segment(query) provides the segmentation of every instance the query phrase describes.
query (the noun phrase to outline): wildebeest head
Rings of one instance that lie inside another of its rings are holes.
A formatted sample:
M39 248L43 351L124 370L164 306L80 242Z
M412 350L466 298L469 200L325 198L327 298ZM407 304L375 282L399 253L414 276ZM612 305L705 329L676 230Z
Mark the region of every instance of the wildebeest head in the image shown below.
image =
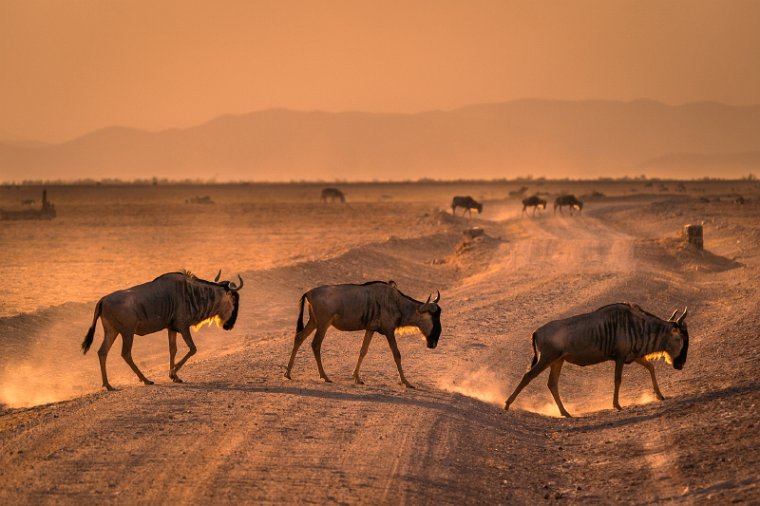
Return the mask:
M225 289L220 311L218 317L224 322L222 326L224 330L231 330L235 325L238 313L239 305L239 296L238 291L242 289L244 282L238 274L239 286L231 281L218 281L221 274L221 269L213 281Z
M482 213L483 206L481 203L473 202L474 208L477 210L478 214Z
M417 308L418 321L417 326L426 338L428 348L434 349L437 345L441 332L441 325L440 321L441 309L438 303L440 299L440 292L437 292L436 298L431 301L431 296L429 296L426 302Z
M689 335L685 318L689 308L685 308L683 314L676 319L677 310L673 312L669 320L673 325L669 338L666 345L666 351L673 359L673 368L680 370L684 367L687 357L689 341Z

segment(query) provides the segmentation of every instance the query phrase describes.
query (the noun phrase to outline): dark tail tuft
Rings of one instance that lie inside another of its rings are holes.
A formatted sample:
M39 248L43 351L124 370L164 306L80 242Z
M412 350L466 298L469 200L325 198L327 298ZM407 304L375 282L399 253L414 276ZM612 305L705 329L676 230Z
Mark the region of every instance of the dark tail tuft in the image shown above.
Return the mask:
M534 332L531 337L531 343L533 351L533 356L531 364L531 368L535 366L537 364L538 360L538 356L535 341L536 336L535 332Z
M300 308L296 326L297 333L299 333L304 330L303 318L304 306L306 297L306 293L304 293L301 298L300 301Z
M81 345L81 348L84 355L89 350L93 342L96 324L97 320L100 316L102 307L102 298L97 304L95 309L93 321L84 340Z

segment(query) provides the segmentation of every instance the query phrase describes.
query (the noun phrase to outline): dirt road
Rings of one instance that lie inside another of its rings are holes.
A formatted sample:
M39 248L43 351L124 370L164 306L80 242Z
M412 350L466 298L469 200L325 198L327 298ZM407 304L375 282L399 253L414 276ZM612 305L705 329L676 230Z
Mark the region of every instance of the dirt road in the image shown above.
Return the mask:
M665 501L692 504L760 501L760 384L752 367L759 352L760 294L760 206L737 215L733 208L675 201L667 206L658 200L622 199L596 203L581 215L520 217L511 202L492 202L482 220L450 220L447 229L419 239L391 239L356 248L336 257L286 267L242 273L247 282L239 323L225 347L191 360L183 371L184 385L171 384L166 376L165 354L137 362L157 384L146 388L125 374L116 393L94 392L63 402L0 414L0 502L75 504L172 503L503 504L549 502L647 503ZM633 301L662 316L688 305L692 342L685 370L677 371L659 361L655 367L666 401L654 401L647 372L634 364L625 368L621 397L624 411L612 410L612 364L564 368L560 385L566 407L576 418L560 420L542 375L524 390L509 413L500 408L530 362L529 334L542 323L618 301ZM418 298L441 287L444 329L438 349L426 350L417 337L400 340L405 373L416 389L401 388L386 343L376 338L363 365L364 386L354 385L351 378L362 335L329 332L322 351L325 367L335 383L321 383L308 345L301 348L290 382L282 374L290 350L300 292L314 284L367 278L394 279L402 290ZM709 256L695 256L660 238L673 235L693 215L707 218ZM484 227L487 237L462 245L461 229L473 223ZM97 375L96 356L89 357L92 375ZM108 362L112 371L120 359L115 352Z

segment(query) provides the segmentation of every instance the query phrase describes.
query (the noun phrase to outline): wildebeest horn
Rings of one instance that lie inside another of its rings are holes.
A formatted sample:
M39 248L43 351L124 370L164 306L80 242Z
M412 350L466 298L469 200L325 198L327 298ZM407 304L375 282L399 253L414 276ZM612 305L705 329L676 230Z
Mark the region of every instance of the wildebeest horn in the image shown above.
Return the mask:
M688 310L688 307L685 307L683 314L680 316L676 322L676 323L681 324L685 318L687 314Z
M677 309L673 311L673 312L667 321L671 322L676 320L675 319L678 309Z
M236 290L241 290L244 284L242 277L238 274L239 284L235 289Z
M432 295L433 294L430 294L427 299L425 303L426 304L430 303Z
M221 274L221 268L218 273L214 279L214 282L218 282L220 278Z
M437 291L437 295L435 299L433 299L432 303L438 303L440 299L440 293L438 289Z

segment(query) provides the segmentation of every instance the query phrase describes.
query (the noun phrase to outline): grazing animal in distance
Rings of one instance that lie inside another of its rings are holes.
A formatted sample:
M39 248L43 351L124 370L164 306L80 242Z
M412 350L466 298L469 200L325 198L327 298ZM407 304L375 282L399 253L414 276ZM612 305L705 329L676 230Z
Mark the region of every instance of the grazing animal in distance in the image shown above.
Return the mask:
M152 281L124 290L119 290L101 298L96 305L92 324L81 346L85 355L92 345L97 319L101 319L104 332L104 340L98 352L103 386L109 391L114 389L108 382L106 370L106 357L118 334L122 336L122 357L142 382L148 386L154 383L146 378L133 361L131 353L134 335L145 335L168 328L170 355L169 377L175 382L182 383L177 375L178 371L197 350L190 332L190 327L199 328L201 324L215 322L230 331L234 326L237 318L239 305L239 291L243 286L243 279L238 275L239 286L230 281L219 282L221 269L213 282L198 278L188 271L163 274ZM179 331L189 349L186 355L175 365L176 336Z
M564 362L585 366L611 360L615 361L614 391L613 406L617 409L622 409L618 401L623 365L634 361L646 368L650 373L655 393L660 400L664 400L657 383L654 368L648 360L662 357L676 369L682 369L686 361L689 343L689 335L685 320L687 309L676 319L677 309L666 322L642 309L636 304L617 303L601 307L593 312L551 322L539 328L532 334L531 341L534 355L530 367L514 391L506 401L504 410L508 410L522 389L545 369L551 367L548 386L562 415L566 417L571 416L565 409L560 399L558 387L559 376Z
M442 310L439 305L440 293L431 301L430 295L425 303L416 300L402 293L393 282L374 281L361 284L325 285L311 289L302 295L293 348L285 375L290 380L297 351L305 339L316 329L311 345L315 356L320 377L326 382L331 382L324 370L321 359L321 344L330 325L341 331L353 331L364 330L365 334L357 364L353 373L355 384L363 384L359 374L361 364L367 352L374 333L378 332L386 337L399 373L401 383L409 388L414 388L405 378L401 364L401 357L396 340L396 334L409 327L417 327L425 337L428 348L433 349L437 346L441 331L440 315ZM308 304L309 321L303 326L304 304Z
M345 197L344 193L340 190L336 188L326 188L321 191L321 200L324 202L328 202L340 201L341 203L345 203Z
M526 214L526 209L529 207L533 207L533 214L535 214L536 210L540 207L545 210L546 209L547 201L535 195L522 200L523 207L522 212Z
M452 210L452 214L456 215L455 214L456 208L460 207L464 208L463 215L465 211L471 215L471 210L474 209L480 214L482 211L483 207L481 203L479 203L469 196L454 196L451 204Z
M573 195L563 195L559 196L555 199L554 206L554 214L556 215L557 208L559 207L560 212L562 213L562 208L566 206L570 207L570 214L574 213L573 212L574 208L578 208L579 212L582 212L583 206L583 202L579 200Z
M508 193L509 197L512 198L518 198L523 196L528 189L528 187L526 186L522 186L522 187L516 190L510 191Z

